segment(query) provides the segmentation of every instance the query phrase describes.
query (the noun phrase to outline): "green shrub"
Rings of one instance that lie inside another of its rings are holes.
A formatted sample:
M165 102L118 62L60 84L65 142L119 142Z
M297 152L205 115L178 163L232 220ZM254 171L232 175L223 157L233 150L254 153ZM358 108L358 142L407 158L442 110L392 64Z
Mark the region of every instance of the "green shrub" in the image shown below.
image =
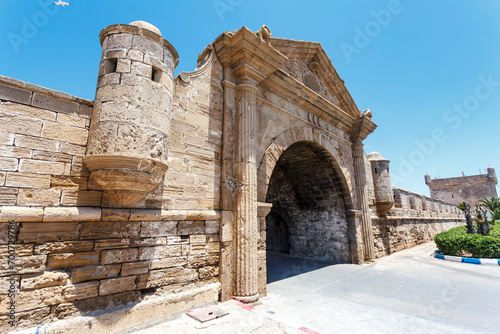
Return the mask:
M477 234L468 234L466 226L457 227L445 232L439 234L434 237L434 241L442 253L446 255L461 256L468 256L472 253L472 257L485 258L500 258L500 226L498 224L491 229L490 234L486 236Z

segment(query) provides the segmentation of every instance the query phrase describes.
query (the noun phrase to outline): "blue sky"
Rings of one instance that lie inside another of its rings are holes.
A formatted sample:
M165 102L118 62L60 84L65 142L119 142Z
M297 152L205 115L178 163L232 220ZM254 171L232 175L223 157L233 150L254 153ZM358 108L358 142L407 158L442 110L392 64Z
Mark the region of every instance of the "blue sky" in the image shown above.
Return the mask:
M234 30L244 26L256 31L265 23L276 37L320 42L345 83L360 110L371 108L379 128L364 141L367 153L377 151L391 161L391 172L394 185L428 195L428 189L424 182L424 173L429 172L433 176L448 177L477 174L491 164L500 170L499 142L500 102L500 0L409 0L359 1L345 0L306 1L194 0L182 1L146 0L138 1L116 0L107 1L71 0L72 6L63 8L52 6L50 0L0 0L0 74L93 100L101 51L98 34L107 25L143 20L154 24L179 52L180 62L175 72L194 70L197 55L223 31Z

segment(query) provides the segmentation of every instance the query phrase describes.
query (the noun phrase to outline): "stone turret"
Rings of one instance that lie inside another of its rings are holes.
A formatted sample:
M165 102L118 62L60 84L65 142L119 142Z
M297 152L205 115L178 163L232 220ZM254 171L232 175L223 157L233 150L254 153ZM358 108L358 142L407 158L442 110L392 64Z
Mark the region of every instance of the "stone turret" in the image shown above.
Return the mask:
M496 184L498 183L497 177L496 174L494 167L493 167L490 165L487 169L487 173L489 178Z
M425 182L428 186L431 182L431 175L428 173L426 173L424 177L425 178Z
M91 173L90 178L112 200L121 206L127 206L142 199L160 184L167 169L170 123L170 115L172 103L174 70L178 63L178 54L172 45L162 37L159 29L146 22L138 21L125 25L120 24L107 27L100 33L100 40L103 48L96 94L91 122L87 152L84 161Z
M394 205L394 198L391 179L390 176L389 165L390 161L383 158L380 154L376 152L369 153L368 159L371 164L373 179L375 194L375 202L377 209L381 215L385 215Z

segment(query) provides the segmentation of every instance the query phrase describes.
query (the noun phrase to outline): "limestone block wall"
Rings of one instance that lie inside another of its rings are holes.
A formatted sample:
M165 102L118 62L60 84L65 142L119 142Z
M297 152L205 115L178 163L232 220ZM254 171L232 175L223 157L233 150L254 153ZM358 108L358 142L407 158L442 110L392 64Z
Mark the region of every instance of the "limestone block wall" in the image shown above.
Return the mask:
M50 90L16 80L0 76L0 205L45 206L101 206L102 192L88 182L88 171L83 163L88 136L88 132L93 102L77 98L70 95Z
M6 259L9 220L15 220L18 227L17 236L15 270L10 270L6 260L0 263L0 278L3 285L8 283L7 278L14 277L16 289L16 314L20 322L17 329L39 325L55 320L81 315L130 303L137 303L146 298L179 292L219 281L219 213L214 211L192 212L151 210L145 209L110 209L75 207L68 208L3 206L0 216L0 254ZM10 299L6 297L8 288L2 286L0 306L0 328L2 332L13 329L7 325Z
M14 285L16 292L16 318L19 322L15 330L46 324L53 321L132 304L158 297L182 292L219 282L219 211L213 211L218 207L220 171L217 152L220 148L220 125L212 109L217 94L211 92L211 79L193 80L189 97L191 105L182 114L180 110L171 125L179 140L172 150L170 165L172 174L165 178L164 184L143 200L134 205L141 208L113 209L97 187L89 179L89 172L83 165L93 102L0 76L0 256L0 333L14 330L8 323L8 289ZM15 268L10 268L7 261L9 236L8 230L13 221L15 225ZM7 278L13 278L12 286Z
M463 214L455 205L448 203L432 199L410 191L394 187L393 189L395 204L393 208L384 216L376 216L376 207L372 207L372 222L375 247L376 257L380 257L391 254L397 251L415 246L416 245L431 241L435 235L442 232L458 226L465 225L465 220Z

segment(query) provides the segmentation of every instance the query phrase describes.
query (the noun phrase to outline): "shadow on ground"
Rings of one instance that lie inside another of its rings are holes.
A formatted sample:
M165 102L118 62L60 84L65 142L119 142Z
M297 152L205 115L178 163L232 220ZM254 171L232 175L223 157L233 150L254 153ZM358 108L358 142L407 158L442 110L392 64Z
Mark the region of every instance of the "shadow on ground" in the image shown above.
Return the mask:
M284 253L267 251L267 282L268 284L295 276L333 265L340 264L339 262L325 261L321 261L311 258L297 258Z

